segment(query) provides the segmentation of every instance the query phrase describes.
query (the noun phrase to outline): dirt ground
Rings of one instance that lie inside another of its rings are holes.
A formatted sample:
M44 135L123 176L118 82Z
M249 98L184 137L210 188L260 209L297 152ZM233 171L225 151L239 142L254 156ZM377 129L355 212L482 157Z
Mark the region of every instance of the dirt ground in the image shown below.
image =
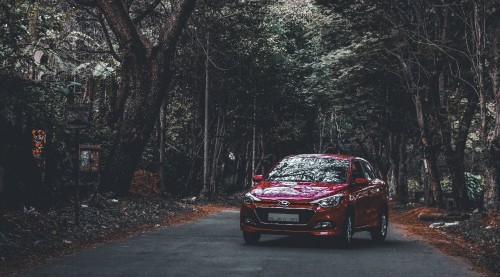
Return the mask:
M451 255L465 258L471 261L475 270L489 276L500 276L500 222L499 218L489 218L479 213L472 213L468 220L460 221L458 225L440 228L428 228L433 223L441 221L423 221L418 218L419 213L445 213L447 212L432 208L424 207L416 205L400 206L392 205L391 213L390 215L392 223L397 224L410 234L417 235L437 248L444 253Z

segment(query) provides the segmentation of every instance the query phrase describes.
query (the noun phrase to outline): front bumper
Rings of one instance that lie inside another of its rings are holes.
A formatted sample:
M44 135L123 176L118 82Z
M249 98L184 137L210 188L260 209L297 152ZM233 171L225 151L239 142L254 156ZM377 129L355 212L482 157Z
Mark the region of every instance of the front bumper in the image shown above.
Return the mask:
M307 203L295 204L292 203L289 207L279 207L277 203L264 203L260 202L251 204L242 203L240 213L240 230L247 232L256 232L270 234L309 234L317 236L337 236L342 234L343 227L346 211L346 207L344 203L336 207L328 208L324 208ZM267 218L269 212L289 214L299 214L299 222L271 222Z

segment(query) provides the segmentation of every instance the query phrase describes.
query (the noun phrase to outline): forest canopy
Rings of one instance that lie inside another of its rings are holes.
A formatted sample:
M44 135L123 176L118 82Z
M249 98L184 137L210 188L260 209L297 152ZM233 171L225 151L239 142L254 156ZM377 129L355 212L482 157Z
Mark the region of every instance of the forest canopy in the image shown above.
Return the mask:
M308 0L269 1L259 0L200 1L190 0L78 0L56 1L0 1L0 197L3 203L36 205L56 199L76 183L81 184L84 191L126 195L136 169L157 174L160 191L173 197L196 196L210 197L240 191L252 185L252 175L265 173L281 158L296 153L338 153L361 156L373 163L380 178L390 183L391 197L402 203L423 201L429 205L443 206L450 198L458 209L482 208L492 213L500 212L500 3L496 1L400 1L352 0L348 1ZM80 144L98 145L100 150L99 177L76 174ZM68 107L85 106L88 113L80 128L68 127Z

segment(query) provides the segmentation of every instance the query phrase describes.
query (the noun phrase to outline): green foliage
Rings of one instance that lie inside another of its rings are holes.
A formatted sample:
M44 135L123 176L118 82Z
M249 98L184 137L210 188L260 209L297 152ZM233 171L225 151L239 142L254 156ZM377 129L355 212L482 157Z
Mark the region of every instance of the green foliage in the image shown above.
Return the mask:
M443 192L451 194L452 192L452 182L450 178L447 177L442 180L441 181L441 185Z
M28 11L25 9L26 5L16 5L17 2L10 2L2 1L0 5L0 69L3 71L8 71L12 70L17 66L19 66L20 61L26 57L18 46L28 37L27 27L28 25L26 13Z
M416 90L422 93L425 103L426 121L442 123L428 126L435 134L432 141L444 151L457 134L474 78L465 48L468 44L463 23L455 12L447 23L454 32L444 39L440 36L442 6L420 1L418 7L407 1L382 2L378 1L247 1L232 0L215 2L199 2L182 37L176 52L176 74L167 94L166 168L171 190L183 194L194 194L201 187L204 113L205 76L209 73L209 139L210 173L219 191L241 189L250 175L255 126L255 166L260 165L257 171L263 173L278 159L289 154L305 152L337 152L364 156L373 162L382 174L386 174L397 153L396 137L407 137L407 154L415 152L421 135L416 119L413 95ZM64 106L71 91L83 91L92 104L93 118L92 127L82 135L82 141L103 145L103 158L114 144L118 125L108 126L106 120L118 96L120 65L110 49L120 50L106 23L108 38L102 28L97 10L77 9L66 2L44 1L13 1L0 4L0 59L2 71L42 79L44 85L38 84L5 96L2 108L6 113L17 113L23 121L52 130L54 147L62 162L68 160L61 157L71 152L68 146L74 137L63 126ZM170 3L162 2L151 16L146 17L137 27L154 43L160 28L159 19L170 15ZM144 153L141 167L154 171L158 170L158 129ZM472 175L466 175L470 196L477 198L481 192L478 179ZM435 74L440 63L444 64L442 83L445 89L436 94L432 89L436 84ZM411 178L420 179L418 162L409 161ZM135 1L130 5L131 14L143 10L142 2ZM414 72L408 75L400 61L406 61ZM409 83L411 76L419 81L413 88ZM467 145L469 153L472 147L480 149L482 145ZM427 20L427 25L420 25L418 20ZM436 126L443 127L444 132L437 132Z
M467 192L468 196L476 201L478 201L483 198L484 188L484 180L483 176L479 175L475 175L471 173L467 172L465 172L465 176Z
M49 201L49 199L42 189L49 189L43 185L41 171L36 165L31 152L33 148L32 130L44 130L47 135L47 143L41 155L47 162L46 181L51 180L45 184L53 185L52 181L64 179L67 175L65 168L69 163L64 151L67 147L68 136L63 132L64 109L65 99L59 91L50 88L39 82L28 81L16 76L0 74L0 123L0 163L6 170L6 193L9 202L18 200L33 205Z
M0 70L4 72L15 72L25 74L34 74L28 71L35 61L34 57L37 50L48 48L56 32L60 32L63 21L60 16L60 13L54 4L55 2L50 0L41 2L20 0L21 1L1 1L0 6Z
M43 129L61 125L63 120L65 99L59 91L48 88L39 82L32 82L8 75L0 75L2 85L1 92L0 110L4 116L9 115L4 119L12 125L20 128L24 124L28 124L29 127Z
M484 180L483 176L479 175L475 175L466 171L464 174L465 178L466 187L469 198L475 201L479 201L482 199L484 191ZM441 181L441 185L444 192L451 194L453 189L453 184L449 178L445 178Z

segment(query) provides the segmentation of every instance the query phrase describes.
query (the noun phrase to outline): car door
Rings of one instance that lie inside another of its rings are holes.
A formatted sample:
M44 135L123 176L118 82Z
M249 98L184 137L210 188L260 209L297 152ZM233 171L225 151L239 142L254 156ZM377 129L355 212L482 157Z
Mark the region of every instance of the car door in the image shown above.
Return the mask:
M363 167L360 160L353 160L351 167L351 203L354 209L355 213L355 227L362 227L366 226L368 222L366 218L367 216L367 209L369 209L371 201L369 196L370 190L369 192L370 186L366 184L355 184L355 178L366 178Z
M384 192L382 186L384 181L377 179L372 167L367 161L361 161L366 177L370 181L367 188L368 192L368 195L365 218L366 218L366 225L373 226L377 225L380 207L382 207L383 195Z

